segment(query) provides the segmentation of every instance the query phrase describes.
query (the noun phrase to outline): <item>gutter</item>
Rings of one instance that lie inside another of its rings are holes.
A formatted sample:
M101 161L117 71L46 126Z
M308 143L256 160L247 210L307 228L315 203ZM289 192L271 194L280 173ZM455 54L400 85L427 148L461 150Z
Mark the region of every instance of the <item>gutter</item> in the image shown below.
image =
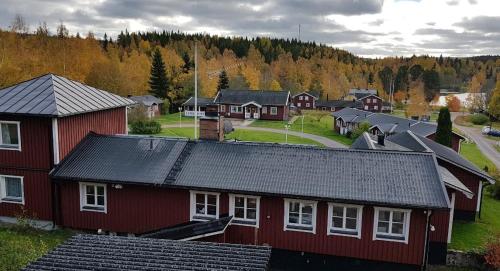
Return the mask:
M480 220L481 216L482 206L484 195L484 188L491 185L488 181L487 183L482 185L481 190L480 192L479 190L480 196L479 208L478 217Z

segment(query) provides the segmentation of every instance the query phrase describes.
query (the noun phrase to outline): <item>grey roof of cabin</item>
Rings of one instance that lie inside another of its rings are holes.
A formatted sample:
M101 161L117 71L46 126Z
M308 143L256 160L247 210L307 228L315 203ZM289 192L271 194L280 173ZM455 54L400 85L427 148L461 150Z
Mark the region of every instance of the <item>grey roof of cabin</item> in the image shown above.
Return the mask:
M384 139L384 145L382 145L378 144L378 140L377 136L364 132L362 135L357 138L351 146L350 148L355 149L363 149L386 150L390 150L407 151L411 151L411 150L407 148L387 140L388 139Z
M111 181L125 183L137 183L162 184L165 180L177 161L182 151L187 144L187 140L178 140L155 137L119 136L113 136L113 137L90 134L71 152L69 156L62 161L51 173L55 178L103 181Z
M448 204L432 153L421 153L332 149L276 144L231 142L193 141L188 142L171 139L158 139L159 143L153 151L149 151L149 143L151 139L131 136L99 136L91 135L84 143L74 149L70 155L61 162L51 174L54 179L63 180L94 180L100 182L116 182L144 184L162 184L167 187L175 187L295 197L314 199L325 199L344 202L365 202L382 205L433 208L447 208Z
M389 137L388 140L393 142L399 145L406 147L415 151L431 151L435 153L438 159L441 159L458 166L489 181L490 182L494 182L494 179L486 173L477 167L454 150L450 148L440 144L432 140L410 132L408 132L397 134Z
M350 89L348 93L352 95L353 94L359 93L360 94L372 94L376 95L377 94L377 90L375 89L363 89L353 88L355 89Z
M352 94L357 98L355 99L359 100L369 96L373 96L374 98L381 99L375 92L375 94L367 93L354 93L356 94Z
M144 238L96 235L75 235L45 255L29 264L24 270L70 270L74 271L81 270L181 270L235 270L258 271L268 270L271 252L271 247L246 245L226 244L202 242L166 240Z
M362 108L362 102L358 101L337 100L327 100L329 101L323 100L318 100L316 103L316 107L339 107L346 108L344 107L357 108Z
M446 185L451 187L465 194L468 198L473 198L471 197L475 194L471 191L447 169L441 166L439 166L440 173L442 178Z
M234 90L226 89L220 91L215 100L215 103L222 104L232 104L239 105L247 103L252 101L257 103L261 105L285 105L288 103L289 91L276 91L254 90Z
M154 96L150 95L146 95L142 96L133 96L129 97L129 99L146 106L150 106L154 104L163 104L164 102L160 99Z
M197 104L202 107L205 106L212 104L214 104L214 100L215 99L211 98L198 97L197 100ZM182 104L182 105L187 106L194 106L194 97L190 97L187 101Z
M306 94L315 98L316 99L320 98L319 97L319 93L314 91L302 91L304 92L297 93L292 96L293 97L300 96L298 95Z
M63 77L51 74L47 74L0 90L0 113L52 117L61 117L78 114L133 105L135 102L126 98L101 90L86 85Z

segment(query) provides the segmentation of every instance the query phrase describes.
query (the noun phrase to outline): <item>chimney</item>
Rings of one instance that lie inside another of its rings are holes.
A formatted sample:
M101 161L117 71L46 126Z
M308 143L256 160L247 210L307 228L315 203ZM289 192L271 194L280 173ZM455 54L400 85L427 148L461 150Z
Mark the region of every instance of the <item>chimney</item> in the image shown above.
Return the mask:
M208 106L205 115L205 117L201 117L199 123L199 139L205 140L222 141L224 140L224 116L218 116L218 112L208 110Z
M377 144L378 142L378 145L384 146L385 144L385 135L383 134L378 134L377 139L378 139Z

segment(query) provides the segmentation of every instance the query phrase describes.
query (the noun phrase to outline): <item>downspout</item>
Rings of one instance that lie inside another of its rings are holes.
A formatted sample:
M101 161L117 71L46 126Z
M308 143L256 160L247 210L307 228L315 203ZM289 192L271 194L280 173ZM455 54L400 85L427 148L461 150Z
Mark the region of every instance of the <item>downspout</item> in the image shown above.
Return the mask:
M427 215L426 226L425 237L424 254L423 256L421 270L423 271L427 270L427 266L429 249L429 241L430 233L429 235L430 227L430 222L432 215L433 215L432 210L427 210Z

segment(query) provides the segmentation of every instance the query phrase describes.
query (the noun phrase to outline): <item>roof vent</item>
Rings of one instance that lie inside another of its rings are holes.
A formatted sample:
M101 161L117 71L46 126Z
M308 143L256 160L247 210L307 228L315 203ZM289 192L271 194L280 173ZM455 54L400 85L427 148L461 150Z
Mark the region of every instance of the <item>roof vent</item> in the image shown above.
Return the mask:
M378 145L384 146L385 144L385 135L383 134L378 134L377 139L378 139L377 141Z

